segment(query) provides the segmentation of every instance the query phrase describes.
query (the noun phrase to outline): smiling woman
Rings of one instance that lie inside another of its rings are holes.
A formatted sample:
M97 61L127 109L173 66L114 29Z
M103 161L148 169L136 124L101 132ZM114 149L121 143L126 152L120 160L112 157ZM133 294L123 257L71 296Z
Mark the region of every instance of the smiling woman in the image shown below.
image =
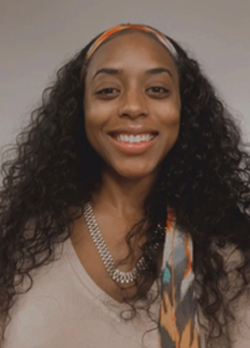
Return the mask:
M95 347L122 348L157 347L168 348L249 347L250 333L241 325L244 318L242 309L247 307L248 301L250 254L249 229L250 157L241 143L240 131L195 61L174 41L153 28L141 25L120 25L106 31L93 40L58 72L55 84L44 92L41 106L33 112L30 124L19 136L15 148L15 158L2 164L4 179L0 194L0 313L2 333L1 345L5 348L69 348Z
M84 97L85 121L87 137L95 150L104 159L105 165L122 177L151 181L154 177L158 170L158 165L174 145L178 136L180 120L180 106L179 79L177 69L169 52L159 42L143 33L131 31L125 32L102 45L92 57L87 67L85 81L86 92ZM140 139L139 135L147 136L147 141Z

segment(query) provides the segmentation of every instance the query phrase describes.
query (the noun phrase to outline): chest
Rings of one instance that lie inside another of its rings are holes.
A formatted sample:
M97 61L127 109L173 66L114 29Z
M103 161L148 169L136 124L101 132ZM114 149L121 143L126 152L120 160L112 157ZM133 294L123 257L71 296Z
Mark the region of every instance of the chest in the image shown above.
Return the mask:
M109 274L105 265L105 261L107 258L103 252L101 256L97 248L100 243L95 243L87 226L84 220L82 219L76 223L72 232L72 243L79 259L83 267L95 283L99 287L112 298L120 302L126 297L132 298L136 294L137 290L134 283L124 284L119 283L113 280ZM130 249L126 239L126 232L128 228L126 225L122 225L115 221L111 224L102 224L102 230L101 234L104 242L118 270L124 272L130 272L136 265L141 253L140 247L136 238L131 239Z

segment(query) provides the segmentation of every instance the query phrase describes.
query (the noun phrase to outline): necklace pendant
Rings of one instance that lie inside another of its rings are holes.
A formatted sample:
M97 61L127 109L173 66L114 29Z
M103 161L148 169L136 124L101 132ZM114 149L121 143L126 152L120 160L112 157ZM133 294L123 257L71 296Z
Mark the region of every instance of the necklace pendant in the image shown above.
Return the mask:
M135 267L132 271L128 272L123 272L117 269L113 272L112 279L118 283L124 284L124 283L128 284L135 281L138 277L138 272L136 268Z

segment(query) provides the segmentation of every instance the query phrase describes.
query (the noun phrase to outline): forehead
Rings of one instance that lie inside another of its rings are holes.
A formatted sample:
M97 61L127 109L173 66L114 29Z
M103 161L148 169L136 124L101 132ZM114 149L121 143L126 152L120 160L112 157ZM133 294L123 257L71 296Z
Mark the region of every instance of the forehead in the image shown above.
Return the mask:
M167 67L171 69L174 75L179 75L173 59L168 51L157 39L152 37L147 34L136 31L127 31L111 38L102 44L93 55L88 65L87 75L92 75L97 70L104 67L127 68L127 69L140 70L154 68L158 66Z

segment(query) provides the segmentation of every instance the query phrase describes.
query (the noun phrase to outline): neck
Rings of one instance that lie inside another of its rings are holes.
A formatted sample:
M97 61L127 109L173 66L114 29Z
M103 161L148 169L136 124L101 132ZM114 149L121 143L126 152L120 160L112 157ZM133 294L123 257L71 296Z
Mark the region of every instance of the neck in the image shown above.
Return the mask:
M111 174L109 171L105 170L102 174L102 185L98 192L94 193L92 200L92 204L99 210L100 207L103 210L107 211L118 218L129 220L139 219L143 217L144 213L144 202L153 184L155 179L155 175L148 176L143 178L135 179L130 179L124 178L114 173Z

